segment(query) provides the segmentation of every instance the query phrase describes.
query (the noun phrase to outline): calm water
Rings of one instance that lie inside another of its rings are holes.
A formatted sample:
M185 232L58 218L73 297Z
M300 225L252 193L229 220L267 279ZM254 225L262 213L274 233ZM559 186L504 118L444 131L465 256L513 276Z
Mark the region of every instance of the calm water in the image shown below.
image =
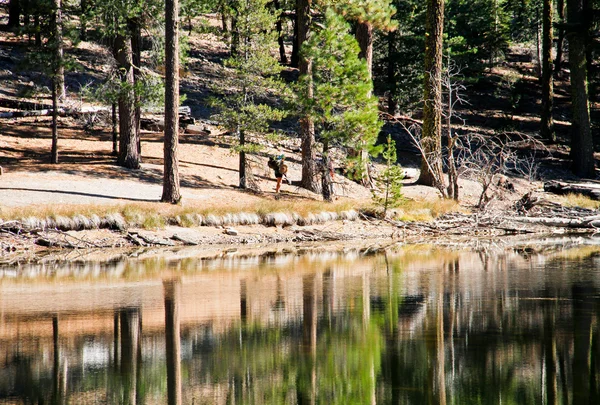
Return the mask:
M368 254L353 249L338 253L271 254L259 257L231 251L214 260L199 257L195 251L159 254L147 253L126 260L99 258L91 263L83 259L66 264L50 259L39 265L0 268L0 404L362 404L600 404L600 247L589 246L537 254L528 249L454 252L428 247L408 247L386 253Z

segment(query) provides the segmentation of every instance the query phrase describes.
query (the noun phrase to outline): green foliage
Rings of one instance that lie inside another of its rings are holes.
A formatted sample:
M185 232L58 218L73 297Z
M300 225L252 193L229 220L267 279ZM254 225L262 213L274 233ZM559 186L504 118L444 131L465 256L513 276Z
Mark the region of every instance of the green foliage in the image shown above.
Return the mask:
M240 39L237 52L228 59L225 64L229 69L224 75L222 85L227 89L225 94L211 99L210 104L219 111L213 118L226 128L233 131L247 131L257 133L263 133L268 132L270 122L280 120L286 115L283 110L268 105L266 100L286 90L283 84L278 78L281 68L271 52L275 45L276 34L273 30L265 27L274 27L276 18L267 6L268 0L240 0L234 9L237 14L237 27ZM247 145L243 142L235 148L239 151L256 151L256 146ZM223 89L213 88L215 92L223 92Z
M397 163L396 143L391 139L391 135L388 135L386 144L384 146L382 155L385 160L386 167L376 180L378 187L381 191L379 195L374 189L373 194L373 199L376 204L384 208L384 216L389 208L397 207L401 202L403 198L402 191L402 181L404 176L401 168Z
M452 45L452 57L458 65L472 67L474 63L479 63L483 61L488 61L503 55L508 46L509 34L509 19L503 7L505 0L449 0L447 6L447 18L445 30L449 39L457 38Z
M415 109L422 98L422 94L424 50L425 2L418 0L409 0L401 1L397 0L395 4L397 12L393 17L399 27L393 32L388 34L376 33L376 38L374 48L373 76L374 84L378 92L389 92L402 111L409 111ZM392 64L391 76L388 67Z
M352 146L372 145L375 141L382 124L378 117L377 97L372 96L372 84L369 78L366 62L358 58L359 48L355 38L349 34L349 25L331 9L326 9L323 28L315 32L303 46L301 51L312 61L313 75L301 77L299 81L299 101L302 112L313 118L316 133L329 145ZM313 91L313 97L309 98L305 97L309 85Z

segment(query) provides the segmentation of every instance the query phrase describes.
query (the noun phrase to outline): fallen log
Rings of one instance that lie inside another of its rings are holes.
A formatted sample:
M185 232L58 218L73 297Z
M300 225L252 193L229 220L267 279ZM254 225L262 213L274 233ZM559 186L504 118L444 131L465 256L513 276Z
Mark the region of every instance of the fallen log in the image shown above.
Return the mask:
M568 183L556 181L549 181L544 184L544 191L559 195L575 194L579 194L590 197L595 200L600 200L600 184L590 183Z
M579 218L564 218L556 217L558 218L546 217L510 217L502 218L507 221L536 225L542 225L550 227L582 228L600 228L600 215L595 215Z

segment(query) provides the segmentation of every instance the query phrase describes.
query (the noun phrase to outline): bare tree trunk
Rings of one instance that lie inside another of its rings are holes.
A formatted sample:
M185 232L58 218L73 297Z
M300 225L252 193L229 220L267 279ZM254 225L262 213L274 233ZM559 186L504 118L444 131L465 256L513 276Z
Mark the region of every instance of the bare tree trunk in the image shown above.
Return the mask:
M313 192L317 192L318 188L316 177L315 153L314 152L315 143L314 122L309 116L302 116L300 120L301 146L302 154L302 171L301 186ZM298 30L297 45L299 49L308 37L311 17L311 10L312 0L297 0L297 7L296 9ZM312 62L304 57L300 57L299 66L300 76L305 75L312 78ZM313 95L312 82L308 87L307 99L311 99Z
M137 17L128 21L128 27L131 34L132 54L134 78L134 83L138 83L140 81L141 71L141 51L142 45L141 24ZM141 124L141 100L140 95L134 92L135 96L135 112L134 110L135 117L136 133L138 134L137 141L138 153L140 157L142 153L141 148L141 136L139 136Z
M424 154L420 176L417 183L440 188L439 183L443 182L442 178L441 143L441 118L442 98L441 85L443 30L444 6L444 0L427 0L426 33L424 98L423 121L423 131L421 141Z
M556 140L552 115L553 109L553 98L554 94L553 83L553 63L552 58L553 36L553 0L544 0L543 9L543 17L542 21L543 29L542 64L542 100L541 123L541 133L542 137L552 142Z
M281 11L282 13L281 6L279 0L274 0L273 4L276 12L278 16L276 23L276 28L278 36L278 40L280 59L280 63L283 65L287 65L288 62L285 49L284 36L283 29Z
M290 66L297 68L299 67L299 49L298 36L299 38L298 31L298 7L296 7L296 11L293 20L293 32L292 49L290 62Z
M390 31L387 36L388 42L388 53L387 80L389 87L390 85L388 96L388 113L393 116L395 114L398 107L396 99L397 86L396 73L396 64L394 59L395 49L396 35L396 31Z
M58 163L58 103L57 86L56 82L55 77L53 77L52 84L52 101L53 105L52 118L52 135L51 158L51 163L56 164Z
M54 0L53 36L53 40L55 69L54 74L56 82L56 88L58 100L62 101L66 100L66 94L64 74L63 53L63 40L62 17L62 7L61 0Z
M178 151L179 117L178 113L179 101L179 5L178 0L165 0L165 14L166 18L165 25L165 120L164 143L164 162L162 202L177 203L181 200L180 189L180 182L178 166Z
M8 18L7 29L15 29L20 27L21 0L10 0L8 10L9 15Z
M116 156L118 155L118 128L117 103L113 102L111 107L112 135L112 154Z
M132 169L139 169L141 161L138 146L139 133L137 127L135 109L135 103L133 58L131 38L123 35L117 35L115 39L115 50L118 64L120 69L121 81L124 85L119 97L118 103L119 109L119 132L120 136L119 153L117 163L121 166Z
M329 146L327 141L323 141L323 158L321 172L321 188L323 200L329 202L333 201L332 184L332 180L329 168L330 168Z
M241 149L239 153L239 188L246 189L248 185L246 169L246 153L243 148L245 144L245 132L238 127L236 132L238 133L238 137Z
M557 10L559 22L561 26L559 30L558 38L556 48L556 57L554 65L554 73L557 78L560 74L562 69L563 51L565 35L565 30L562 25L566 23L565 16L565 0L557 0Z
M587 31L584 21L584 0L567 0L568 25L575 27L568 35L569 47L569 63L571 75L571 90L573 122L571 128L571 157L573 164L573 171L577 176L595 178L595 163L593 155L593 144L590 120L588 86L586 55L586 37Z

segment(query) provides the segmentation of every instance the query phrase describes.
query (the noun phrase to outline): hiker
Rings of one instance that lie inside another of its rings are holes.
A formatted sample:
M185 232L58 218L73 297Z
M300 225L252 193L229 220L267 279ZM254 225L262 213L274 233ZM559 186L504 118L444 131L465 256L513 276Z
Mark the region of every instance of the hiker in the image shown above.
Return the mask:
M276 193L280 193L279 192L283 178L286 174L288 169L286 164L284 164L284 159L285 159L284 155L278 155L277 157L271 156L269 157L268 166L274 170L275 177L277 181L275 191Z

